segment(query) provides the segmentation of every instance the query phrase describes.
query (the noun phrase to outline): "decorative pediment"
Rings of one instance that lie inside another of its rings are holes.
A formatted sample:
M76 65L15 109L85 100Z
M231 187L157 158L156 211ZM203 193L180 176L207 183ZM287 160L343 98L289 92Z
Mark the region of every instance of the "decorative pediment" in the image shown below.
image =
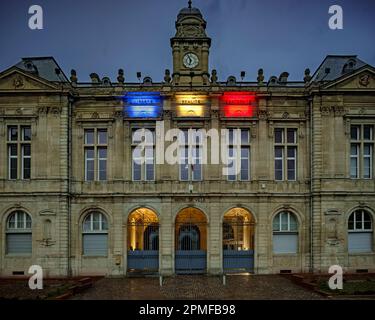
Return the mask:
M43 91L58 90L58 87L53 83L34 75L32 75L22 70L15 67L13 67L1 73L0 74L0 91L28 91L41 90Z
M328 83L323 89L330 90L375 90L375 69L372 67L367 65L359 69L355 72L347 75L342 76L333 82Z
M200 37L205 37L205 34L203 29L199 26L193 25L189 25L191 26L182 26L178 27L177 33L176 36L179 37L193 37L191 38Z

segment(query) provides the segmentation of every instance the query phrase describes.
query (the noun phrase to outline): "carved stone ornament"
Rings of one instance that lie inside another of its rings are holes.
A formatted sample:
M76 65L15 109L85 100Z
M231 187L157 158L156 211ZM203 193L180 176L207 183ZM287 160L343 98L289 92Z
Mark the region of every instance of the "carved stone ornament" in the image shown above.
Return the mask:
M122 119L123 117L123 111L114 111L113 113L113 117L116 119Z
M24 87L24 81L22 77L18 75L15 79L14 78L13 84L15 88L16 89L20 89Z
M284 112L282 116L283 119L288 119L290 116L291 115L287 112Z
M51 113L55 116L59 116L62 110L62 108L60 107L52 107L51 109Z
M255 121L253 121L251 125L251 136L252 138L256 138L257 136L257 122Z
M176 38L177 37L190 37L194 38L197 37L201 37L205 36L204 33L204 32L201 27L197 26L179 26L177 30Z
M211 109L211 114L212 118L217 119L218 119L219 115L219 111L215 109Z
M322 106L320 109L322 116L328 116L331 114L333 114L335 116L341 116L345 115L346 111L344 107L340 106L330 106L332 107L326 106Z
M39 107L38 110L38 114L44 116L48 113L48 110L49 108L45 106L41 106L43 107Z
M359 79L359 85L364 87L368 87L368 86L370 83L370 76L368 74L361 76Z
M93 112L91 118L94 119L99 119L99 116L98 112Z
M163 118L166 119L171 119L172 114L170 110L163 110Z
M269 116L269 112L266 110L258 110L258 118L261 120L267 120Z
M330 109L331 108L322 106L320 109L322 115L329 115L330 113Z

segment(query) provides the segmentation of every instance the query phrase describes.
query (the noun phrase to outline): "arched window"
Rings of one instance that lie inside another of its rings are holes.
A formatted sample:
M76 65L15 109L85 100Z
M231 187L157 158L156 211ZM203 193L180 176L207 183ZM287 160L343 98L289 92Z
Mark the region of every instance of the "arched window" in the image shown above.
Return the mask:
M288 253L297 253L298 247L298 223L296 218L294 214L287 211L283 211L276 215L273 221L273 252L277 254Z
M370 213L364 210L355 210L350 216L348 222L348 252L371 252L373 247L373 236L372 221Z
M22 211L14 211L8 218L6 228L6 250L7 254L32 254L32 221L30 216L26 212Z
M108 250L108 224L105 215L99 212L90 212L85 218L83 222L83 254L86 256L107 256Z

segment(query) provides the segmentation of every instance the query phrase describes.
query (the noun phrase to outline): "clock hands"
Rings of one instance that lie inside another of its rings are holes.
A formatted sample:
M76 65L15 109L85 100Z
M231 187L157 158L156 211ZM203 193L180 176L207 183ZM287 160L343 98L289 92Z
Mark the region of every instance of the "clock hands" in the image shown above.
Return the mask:
M198 63L198 58L193 53L189 53L185 55L184 60L184 64L187 68L191 68L195 67Z

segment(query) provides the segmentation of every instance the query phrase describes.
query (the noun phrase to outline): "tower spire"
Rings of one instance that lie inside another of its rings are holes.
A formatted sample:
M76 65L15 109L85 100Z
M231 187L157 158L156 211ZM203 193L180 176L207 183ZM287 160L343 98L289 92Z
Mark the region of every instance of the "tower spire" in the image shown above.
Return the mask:
M192 0L189 0L188 3L188 8L191 9L192 7Z

